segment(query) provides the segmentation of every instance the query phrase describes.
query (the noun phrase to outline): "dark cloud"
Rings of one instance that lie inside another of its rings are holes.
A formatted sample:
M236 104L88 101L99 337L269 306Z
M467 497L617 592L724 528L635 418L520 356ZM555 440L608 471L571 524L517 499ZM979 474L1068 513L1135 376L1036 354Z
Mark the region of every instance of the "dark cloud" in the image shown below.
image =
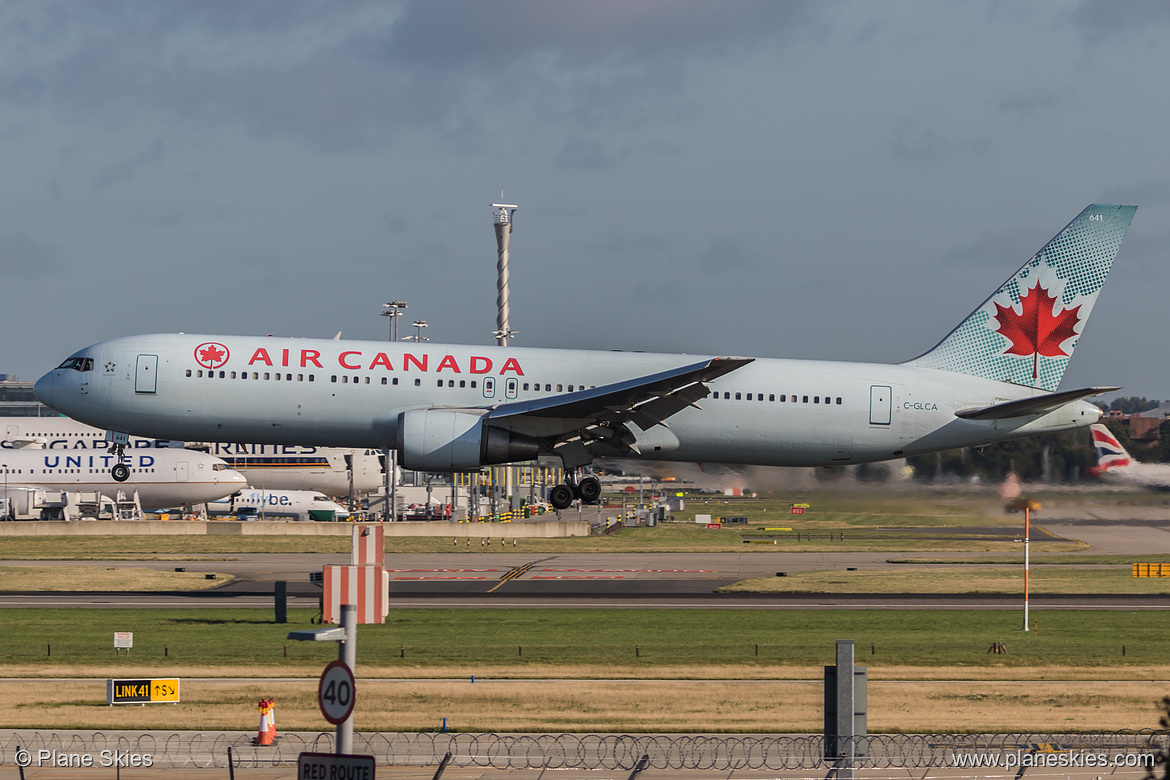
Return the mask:
M1012 230L983 233L974 243L956 247L943 256L946 261L977 268L1002 269L1005 274L1012 272L1036 253L1051 236L1042 236L1043 231L1031 227Z
M287 135L331 151L387 145L403 130L422 129L468 142L493 129L487 116L505 100L546 118L589 116L593 122L645 121L659 116L678 90L667 88L685 78L692 56L737 57L760 45L772 45L814 25L814 3L747 0L730 7L696 0L627 2L549 3L541 0L375 3L222 2L38 4L36 13L10 12L12 23L0 42L10 44L8 66L0 72L0 98L23 103L48 103L77 118L121 124L145 110L170 121L243 127L256 137ZM566 165L606 167L616 158L569 145L562 154Z
M698 257L699 266L707 273L716 274L743 269L755 265L755 259L739 240L727 237L719 237L713 241Z
M1138 219L1141 215L1144 206L1147 210L1152 206L1170 201L1170 181L1163 181L1159 182L1135 183L1123 187L1119 187L1108 190L1103 194L1101 200L1104 202L1139 206Z
M1115 0L1083 0L1070 15L1071 23L1079 30L1086 41L1092 44L1098 44L1115 35L1146 31L1170 26L1170 5L1163 0L1126 0L1122 3Z
M63 264L58 257L56 251L37 242L21 232L11 232L0 236L0 279L10 280L14 277L25 279L35 279L47 276L61 269Z
M596 245L599 250L608 254L626 256L633 255L660 254L664 252L666 248L665 242L656 236L648 235L637 235L620 232L608 237L606 241Z
M599 140L577 136L569 137L556 157L557 164L565 169L597 172L613 168L619 165L629 153L624 151L612 151Z
M507 67L537 55L556 64L580 69L607 60L643 62L680 53L729 54L741 46L779 39L802 28L815 27L815 4L804 0L741 0L731 5L700 0L596 0L586 3L548 2L544 0L503 0L499 2L412 0L386 43L387 55L397 61L426 64L435 68L471 66L488 69Z
M1029 117L1045 114L1072 104L1075 98L1069 89L1034 88L1026 91L1016 92L1006 95L1000 99L997 107L1000 112L1006 114L1014 114Z
M957 139L944 136L932 130L902 126L896 133L892 148L894 155L898 158L909 162L926 166L936 166L958 159L969 159L981 157L990 148L990 142L984 139Z

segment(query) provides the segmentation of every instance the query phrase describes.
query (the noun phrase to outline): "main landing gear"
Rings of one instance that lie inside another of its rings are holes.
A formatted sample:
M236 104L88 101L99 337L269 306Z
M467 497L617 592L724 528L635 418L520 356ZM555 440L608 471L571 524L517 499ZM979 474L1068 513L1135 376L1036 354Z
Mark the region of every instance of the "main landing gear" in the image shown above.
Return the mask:
M130 475L130 469L123 462L125 445L119 444L115 444L113 448L113 452L118 461L111 469L111 475L114 480L118 482L123 482L127 481Z
M601 486L599 480L595 477L589 476L575 481L571 473L567 478L567 482L552 487L548 493L548 501L555 509L560 510L568 508L576 498L587 504L596 504L601 498Z

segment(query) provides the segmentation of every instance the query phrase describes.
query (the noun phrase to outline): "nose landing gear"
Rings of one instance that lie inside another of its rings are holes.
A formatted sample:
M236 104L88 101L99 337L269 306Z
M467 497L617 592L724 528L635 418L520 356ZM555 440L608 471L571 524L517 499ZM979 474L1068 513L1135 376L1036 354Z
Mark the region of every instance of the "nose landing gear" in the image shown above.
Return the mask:
M111 469L111 475L114 480L118 482L123 482L127 481L130 475L130 470L124 463L124 451L125 445L121 444L115 444L113 448L114 454L118 461Z

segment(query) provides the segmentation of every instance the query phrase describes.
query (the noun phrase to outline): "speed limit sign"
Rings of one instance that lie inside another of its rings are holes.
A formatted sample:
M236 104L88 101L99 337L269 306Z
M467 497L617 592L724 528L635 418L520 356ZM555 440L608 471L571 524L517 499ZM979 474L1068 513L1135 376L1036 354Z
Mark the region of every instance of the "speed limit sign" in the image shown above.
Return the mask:
M332 662L326 666L320 678L318 692L318 696L320 709L326 720L335 725L339 725L349 718L353 711L355 698L355 683L352 670L341 660Z

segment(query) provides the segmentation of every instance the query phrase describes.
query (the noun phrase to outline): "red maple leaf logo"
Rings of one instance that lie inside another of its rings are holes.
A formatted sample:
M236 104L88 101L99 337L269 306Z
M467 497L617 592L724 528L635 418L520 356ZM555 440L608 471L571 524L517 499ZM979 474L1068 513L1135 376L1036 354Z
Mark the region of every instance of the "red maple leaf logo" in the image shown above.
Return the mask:
M226 347L222 344L209 342L200 345L195 348L195 356L198 363L206 368L212 369L222 366L228 359L229 353Z
M1080 320L1078 312L1081 306L1065 309L1058 314L1054 311L1058 300L1047 291L1041 288L1038 280L1035 285L1020 296L1021 311L1017 314L1013 308L995 304L997 311L994 317L999 323L998 332L1012 341L1011 347L1003 353L1034 357L1033 378L1037 377L1038 356L1055 357L1069 355L1059 346L1066 340L1077 335L1075 327Z

